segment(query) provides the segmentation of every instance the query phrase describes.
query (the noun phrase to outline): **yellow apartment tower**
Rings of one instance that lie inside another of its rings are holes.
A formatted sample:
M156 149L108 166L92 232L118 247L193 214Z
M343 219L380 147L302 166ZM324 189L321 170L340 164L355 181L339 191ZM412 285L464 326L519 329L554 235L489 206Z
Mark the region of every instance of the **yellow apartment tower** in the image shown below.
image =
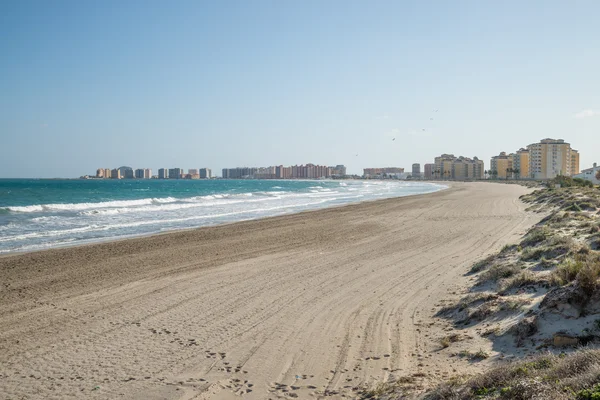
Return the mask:
M513 156L513 166L514 176L517 178L528 178L530 174L529 173L529 165L530 159L529 154L529 150L521 148Z
M529 151L529 177L536 179L552 179L559 175L571 176L579 172L579 153L575 150L571 148L570 144L561 139L556 139L546 138L537 143L532 144L526 147Z
M470 158L461 156L457 157L451 154L444 154L435 158L431 173L432 178L452 179L461 180L472 180L483 179L484 170L483 161L478 159L477 157Z
M490 173L493 178L503 179L507 179L512 178L512 173L514 169L513 162L514 154L507 155L505 152L501 152L498 156L494 156L491 158L490 169Z

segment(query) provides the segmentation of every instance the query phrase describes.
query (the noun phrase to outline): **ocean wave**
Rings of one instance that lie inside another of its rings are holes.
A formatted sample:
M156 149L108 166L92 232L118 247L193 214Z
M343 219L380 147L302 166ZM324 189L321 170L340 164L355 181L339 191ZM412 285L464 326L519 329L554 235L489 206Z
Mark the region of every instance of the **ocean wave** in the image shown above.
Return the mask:
M254 199L244 199L237 195L223 196L217 195L215 196L203 196L195 198L183 199L182 202L167 204L155 204L144 206L114 208L110 208L86 210L79 212L79 215L93 216L108 215L113 215L131 213L137 213L167 211L175 211L196 208L201 208L221 206L228 206L236 204L244 204L257 203L282 199L284 195L266 195L262 197Z
M180 202L192 202L203 201L208 199L240 197L251 197L253 193L241 193L230 195L217 195L197 196L189 198L176 198L172 197L158 198L147 198L132 200L117 200L104 202L90 203L63 203L21 206L14 206L6 207L8 211L23 213L57 211L79 211L92 209L111 208L117 208L143 206L158 204L166 204Z
M74 228L61 230L56 230L42 231L19 234L14 236L10 236L0 237L0 242L6 242L39 238L48 237L63 236L75 233L79 233L98 229L102 230L109 229L106 227L100 227L96 225L89 225L87 226Z

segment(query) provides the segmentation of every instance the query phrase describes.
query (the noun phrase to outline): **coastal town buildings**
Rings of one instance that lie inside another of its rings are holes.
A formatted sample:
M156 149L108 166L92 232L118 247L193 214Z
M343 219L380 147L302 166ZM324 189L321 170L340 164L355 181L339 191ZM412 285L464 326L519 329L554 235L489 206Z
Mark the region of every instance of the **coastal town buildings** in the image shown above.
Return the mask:
M222 171L222 177L225 179L314 179L329 178L333 176L333 167L311 164L299 165L285 167L281 165L277 166L263 167L252 167L224 168ZM337 166L339 172L345 172L345 166Z
M160 168L157 175L152 175L152 169L148 168L138 168L134 170L130 167L120 167L115 169L103 168L97 168L95 177L102 179L185 179L212 179L212 173L209 168L193 169L195 168L189 169L187 175L182 168L174 168L170 169L164 168Z
M579 173L579 154L577 150L571 148L570 144L561 139L554 139L548 138L542 140L538 143L530 144L527 148L529 151L529 177L536 179L552 179L559 175L573 176Z

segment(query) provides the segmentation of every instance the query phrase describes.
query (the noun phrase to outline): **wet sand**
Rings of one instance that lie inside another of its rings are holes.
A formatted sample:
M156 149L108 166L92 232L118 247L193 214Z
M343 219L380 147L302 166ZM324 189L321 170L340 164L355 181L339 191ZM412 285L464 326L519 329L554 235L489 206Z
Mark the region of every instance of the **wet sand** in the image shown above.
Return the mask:
M522 186L481 183L455 183L450 189L431 194L384 200L239 223L126 240L0 257L0 398L131 398L144 399L313 398L353 396L353 387L420 372L432 380L470 368L436 353L434 344L448 326L433 318L439 302L468 284L464 274L476 260L513 241L540 218L526 211L518 196L530 191Z

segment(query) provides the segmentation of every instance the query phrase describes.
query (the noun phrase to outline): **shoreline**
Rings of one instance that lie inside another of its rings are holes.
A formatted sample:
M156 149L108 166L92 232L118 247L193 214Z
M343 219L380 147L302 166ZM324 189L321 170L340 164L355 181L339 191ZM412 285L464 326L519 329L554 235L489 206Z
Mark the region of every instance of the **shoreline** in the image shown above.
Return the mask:
M441 186L445 186L433 192L414 194L378 199L370 199L319 208L302 210L278 215L262 217L244 219L236 221L226 222L203 226L178 228L161 232L143 233L118 237L113 237L89 239L76 243L67 243L46 248L32 249L32 250L0 252L0 259L6 257L62 249L66 249L101 244L146 238L158 235L167 235L175 233L191 231L246 222L281 217L298 214L314 212L372 202L376 202L395 199L399 199L407 197L424 196L441 192L452 188L451 182L433 181L429 182L430 183Z
M439 305L469 290L467 272L473 263L517 239L541 217L525 211L526 206L517 199L530 190L519 185L480 185L476 183L453 183L451 188L432 193L351 204L312 211L130 239L0 257L0 365L0 397L65 398L85 394L95 398L105 398L234 399L243 393L248 400L295 395L300 398L356 397L354 388L375 385L392 377L420 374L426 386L457 374L475 372L482 367L439 351L439 339L447 335L451 324L435 316ZM468 339L465 343L479 346L479 341Z

